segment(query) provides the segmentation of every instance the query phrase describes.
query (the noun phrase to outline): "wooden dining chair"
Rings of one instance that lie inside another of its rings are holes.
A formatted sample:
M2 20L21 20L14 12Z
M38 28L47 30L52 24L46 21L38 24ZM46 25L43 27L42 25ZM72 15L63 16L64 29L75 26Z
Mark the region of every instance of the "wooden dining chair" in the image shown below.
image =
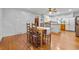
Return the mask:
M40 34L37 29L37 26L34 24L32 24L32 36L33 46L36 47L40 47Z
M27 23L27 39L29 40L30 28L30 23Z
M27 45L29 49L31 45L31 36L30 33L31 35L30 29L31 31L30 24L31 23L28 23L26 24L27 28Z

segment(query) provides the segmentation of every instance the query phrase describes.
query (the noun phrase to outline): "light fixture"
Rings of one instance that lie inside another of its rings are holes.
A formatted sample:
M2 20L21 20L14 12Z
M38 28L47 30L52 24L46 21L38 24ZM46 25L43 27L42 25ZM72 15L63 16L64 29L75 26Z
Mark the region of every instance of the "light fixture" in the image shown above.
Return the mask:
M50 14L51 14L58 11L57 10L56 8L48 8L49 15Z
M50 14L52 14L52 9L50 7L48 10L49 15Z
M52 10L51 8L48 9L50 13Z

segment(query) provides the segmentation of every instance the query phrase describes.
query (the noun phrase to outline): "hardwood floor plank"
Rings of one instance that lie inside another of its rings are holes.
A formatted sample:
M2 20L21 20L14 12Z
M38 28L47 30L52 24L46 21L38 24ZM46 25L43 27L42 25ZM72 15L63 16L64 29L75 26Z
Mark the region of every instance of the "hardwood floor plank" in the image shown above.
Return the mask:
M75 32L62 31L62 32L57 34L51 33L51 49L49 50L78 50L79 48L79 37L77 37L75 36ZM44 46L40 48L36 48L32 47L33 46L28 47L27 40L27 35L25 34L21 34L17 35L5 37L3 39L0 43L0 50L48 50L48 47L50 46Z

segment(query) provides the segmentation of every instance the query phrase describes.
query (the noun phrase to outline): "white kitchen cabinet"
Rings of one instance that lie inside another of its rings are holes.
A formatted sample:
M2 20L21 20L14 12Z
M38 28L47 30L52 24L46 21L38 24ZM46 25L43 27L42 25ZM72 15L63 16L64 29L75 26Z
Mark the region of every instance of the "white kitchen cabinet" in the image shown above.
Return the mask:
M61 31L60 28L60 24L59 24L56 22L51 22L51 32L57 33Z
M65 27L66 29L65 30L71 31L75 31L75 19L73 18L66 18L65 21Z

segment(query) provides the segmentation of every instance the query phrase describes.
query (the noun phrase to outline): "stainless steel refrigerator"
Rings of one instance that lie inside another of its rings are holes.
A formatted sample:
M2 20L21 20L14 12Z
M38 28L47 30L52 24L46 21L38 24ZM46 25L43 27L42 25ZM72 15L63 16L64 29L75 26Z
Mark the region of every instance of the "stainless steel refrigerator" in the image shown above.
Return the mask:
M75 26L76 36L79 36L79 17L78 15L75 19Z

